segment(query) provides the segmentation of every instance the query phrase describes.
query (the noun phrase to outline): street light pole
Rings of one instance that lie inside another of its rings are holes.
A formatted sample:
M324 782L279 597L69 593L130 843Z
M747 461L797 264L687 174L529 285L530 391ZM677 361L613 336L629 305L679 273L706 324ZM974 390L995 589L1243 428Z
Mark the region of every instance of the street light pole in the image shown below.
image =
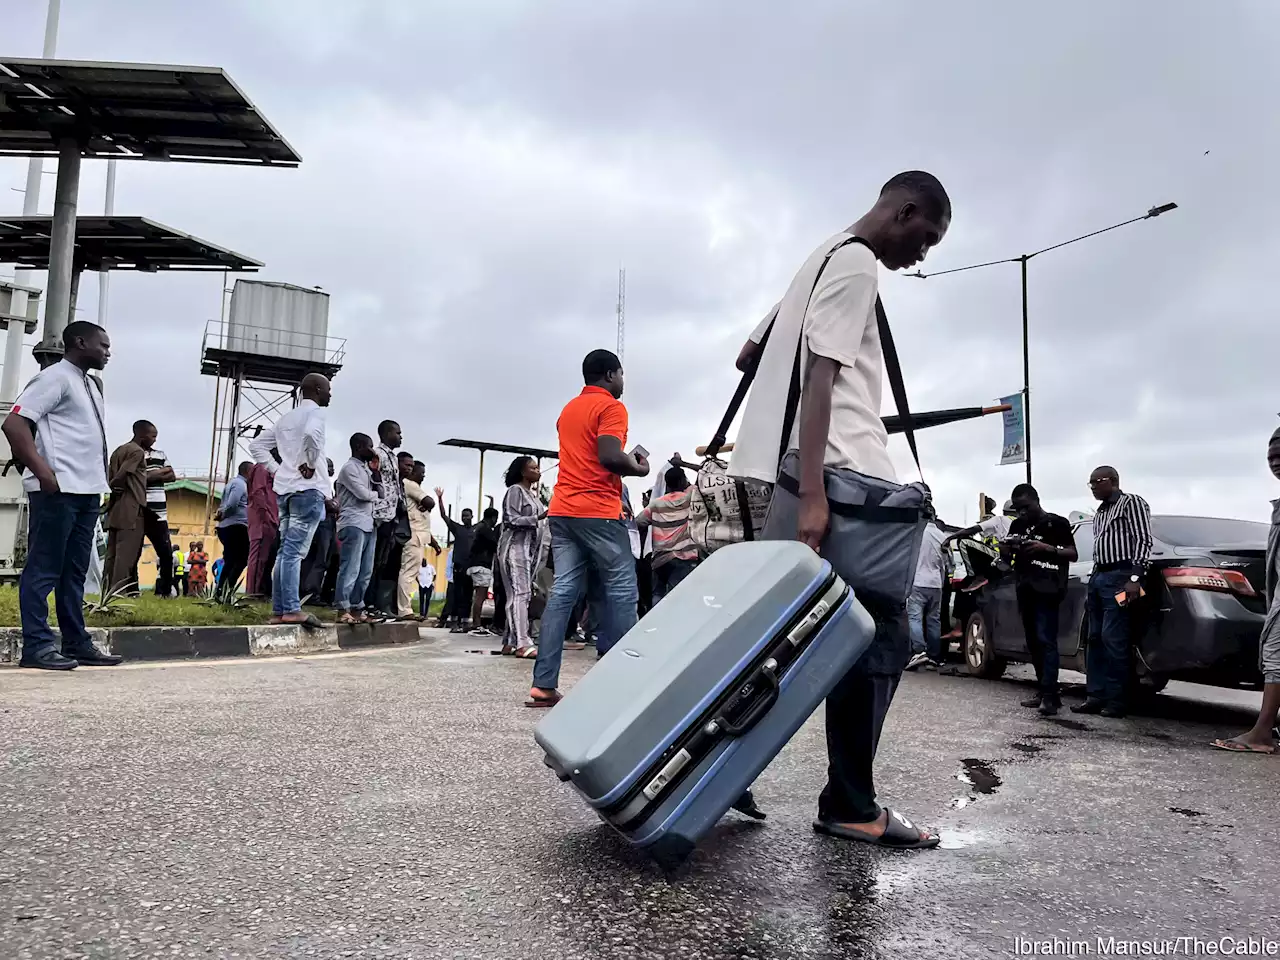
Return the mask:
M1029 326L1027 270L1029 256L1021 256L1020 261L1021 284L1023 365L1024 377L1023 400L1023 419L1026 480L1028 484L1032 483L1030 393Z
M1002 264L1016 263L1020 264L1021 280L1023 368L1024 375L1023 402L1025 460L1027 483L1032 481L1030 369L1029 346L1029 323L1027 265L1031 259L1040 255L1146 219L1151 219L1178 208L1177 204L1172 202L1152 207L1143 215L1032 252L1009 258L970 265L926 274L919 271L906 275L920 279L927 279L954 273L965 272Z

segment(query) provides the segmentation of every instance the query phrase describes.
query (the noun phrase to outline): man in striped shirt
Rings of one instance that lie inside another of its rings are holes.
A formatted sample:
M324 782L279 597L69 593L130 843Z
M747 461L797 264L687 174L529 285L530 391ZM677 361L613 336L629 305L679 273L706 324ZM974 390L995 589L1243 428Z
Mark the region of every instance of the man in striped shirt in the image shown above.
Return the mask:
M1131 641L1131 614L1133 603L1140 597L1152 546L1150 508L1143 498L1121 491L1117 469L1103 465L1093 471L1089 480L1090 489L1100 504L1094 519L1094 568L1089 581L1086 604L1088 623L1087 665L1087 697L1084 703L1072 708L1073 712L1119 718L1125 716Z
M157 596L168 598L174 587L172 556L173 551L167 517L167 501L165 485L176 480L176 475L163 451L156 449L154 445L158 436L157 428L148 421L143 420L134 424L134 438L145 450L146 488L146 506L144 511L145 533L156 554L157 572L155 591Z
M650 503L635 519L642 534L645 527L650 527L652 534L653 603L657 603L686 577L698 564L698 552L689 532L689 518L691 495L690 484L683 469L675 464L680 459L677 453L663 479L667 493Z

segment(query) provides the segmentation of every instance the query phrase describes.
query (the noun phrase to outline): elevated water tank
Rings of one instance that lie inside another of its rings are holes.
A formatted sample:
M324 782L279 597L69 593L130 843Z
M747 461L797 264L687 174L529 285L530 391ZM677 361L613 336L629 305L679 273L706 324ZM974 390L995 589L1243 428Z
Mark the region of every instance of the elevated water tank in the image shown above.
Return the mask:
M323 364L329 360L327 353L329 295L323 291L282 283L238 279L234 285L223 346L226 350Z

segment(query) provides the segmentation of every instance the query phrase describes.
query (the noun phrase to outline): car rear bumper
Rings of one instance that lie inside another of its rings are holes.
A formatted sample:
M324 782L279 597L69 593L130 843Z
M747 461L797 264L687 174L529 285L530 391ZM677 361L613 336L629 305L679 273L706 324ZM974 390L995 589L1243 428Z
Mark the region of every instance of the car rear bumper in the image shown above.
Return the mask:
M1169 609L1155 612L1152 624L1145 632L1138 646L1143 662L1151 673L1174 675L1195 682L1235 685L1259 682L1258 651L1264 616L1247 610L1234 595L1204 590L1178 590L1169 592Z

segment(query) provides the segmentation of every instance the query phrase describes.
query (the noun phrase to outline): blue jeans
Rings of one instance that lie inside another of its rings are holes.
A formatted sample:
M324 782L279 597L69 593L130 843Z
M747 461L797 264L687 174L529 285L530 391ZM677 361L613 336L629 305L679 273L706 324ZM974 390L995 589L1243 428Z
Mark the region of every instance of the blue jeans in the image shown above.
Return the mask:
M697 559L684 559L676 558L667 561L653 569L653 601L655 605L688 576L698 565Z
M598 654L604 655L637 621L638 590L635 563L626 526L621 520L551 517L550 522L555 579L541 622L537 657L533 675L533 686L548 690L558 687L565 634L574 609L585 589L589 566L594 567L602 588L602 614L597 643Z
M297 492L279 497L279 528L280 546L272 577L272 597L273 615L297 614L301 611L299 588L301 565L310 548L311 542L325 513L325 498L317 489Z
M376 542L376 533L372 531L364 532L350 525L337 531L340 541L340 562L335 593L335 606L342 611L352 610L361 611L364 607L365 596L373 571Z
M1126 569L1102 573L1094 573L1089 580L1086 605L1088 621L1087 673L1086 691L1088 699L1099 701L1119 709L1125 709L1130 657L1130 611L1116 602L1115 597L1129 581L1130 574Z
M908 601L907 608L912 654L926 653L932 659L940 663L943 659L941 639L941 608L942 588L914 587Z
M1056 704L1059 700L1059 680L1060 658L1058 647L1059 627L1059 613L1062 600L1061 595L1041 593L1027 588L1019 588L1016 593L1018 606L1023 625L1026 642L1039 683L1041 698Z
M92 648L92 640L85 628L83 614L84 584L94 543L95 523L99 515L101 497L95 494L46 493L37 491L28 494L29 504L28 552L20 583L19 599L23 641L22 658L36 657L57 648L56 638L48 622L48 594L53 591L64 655Z

